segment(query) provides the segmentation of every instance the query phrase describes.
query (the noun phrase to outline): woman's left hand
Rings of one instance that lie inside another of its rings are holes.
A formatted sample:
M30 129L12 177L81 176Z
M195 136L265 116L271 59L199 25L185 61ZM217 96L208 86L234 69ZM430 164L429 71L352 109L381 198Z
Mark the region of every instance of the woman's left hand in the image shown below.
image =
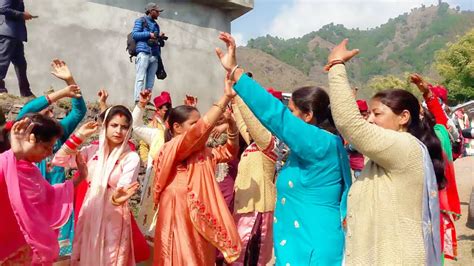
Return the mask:
M139 187L139 183L137 182L135 182L125 187L119 187L114 193L112 197L113 197L113 201L114 201L119 204L123 204L124 203L128 200L135 194Z
M349 40L346 37L341 43L334 47L328 57L328 63L332 62L336 60L341 60L345 62L349 61L352 58L359 53L359 49L350 50L347 50L347 45Z

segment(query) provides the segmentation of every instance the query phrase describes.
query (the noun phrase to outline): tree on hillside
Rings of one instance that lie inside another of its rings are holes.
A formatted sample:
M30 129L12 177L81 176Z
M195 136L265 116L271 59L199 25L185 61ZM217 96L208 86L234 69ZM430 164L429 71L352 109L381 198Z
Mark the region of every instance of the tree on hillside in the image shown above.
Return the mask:
M376 76L370 79L367 84L368 91L367 95L371 96L380 91L388 89L403 89L408 91L412 93L420 99L420 94L417 89L413 87L408 79L409 73L404 73L405 80L393 75L381 76Z
M448 44L446 49L439 51L436 55L435 67L440 75L444 79L442 83L449 89L449 99L450 103L455 104L465 102L474 99L474 30L471 30L456 42L451 44Z

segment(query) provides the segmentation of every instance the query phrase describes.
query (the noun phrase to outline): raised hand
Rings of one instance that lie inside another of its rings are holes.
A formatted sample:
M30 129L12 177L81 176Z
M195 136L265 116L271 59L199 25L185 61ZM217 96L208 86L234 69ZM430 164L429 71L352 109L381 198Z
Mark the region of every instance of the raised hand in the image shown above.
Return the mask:
M78 85L70 85L66 87L59 91L60 92L62 97L77 98L83 97L82 96L81 91Z
M139 187L139 183L137 182L135 182L125 187L120 187L116 189L112 197L114 202L121 205L122 204L123 204L128 200L135 194Z
M348 39L344 39L341 43L334 47L328 57L328 63L332 62L336 60L341 60L345 62L349 61L352 58L359 53L359 49L350 50L347 50L347 45L349 41Z
M72 80L73 78L72 74L65 62L58 59L54 59L51 64L52 69L51 74L52 74L58 78L67 82L68 81Z
M34 127L34 125L29 118L25 118L21 120L16 122L11 129L10 138L11 149L17 159L23 159L28 152L33 148L35 142L30 140L34 140L34 135L31 133Z
M431 92L430 91L427 81L426 83L420 74L415 73L410 75L410 79L411 83L415 84L418 88L420 92L424 95L425 95Z
M228 33L222 32L221 32L219 36L219 39L223 41L226 45L227 49L227 53L224 53L220 48L216 48L216 53L221 62L222 65L225 69L228 72L232 71L233 68L237 65L236 58L236 46L234 38Z
M100 89L97 95L98 95L99 99L98 101L101 103L106 103L106 102L108 98L108 93L106 89L104 88L105 89Z
M184 101L184 105L193 106L191 107L196 107L198 102L198 98L191 95L186 95Z
M78 129L77 134L78 132L80 136L81 135L85 138L87 138L93 135L97 130L99 125L97 122L93 121L89 121L85 123Z
M143 109L147 105L151 98L152 94L150 90L145 90L141 92L140 93L139 100L139 104Z

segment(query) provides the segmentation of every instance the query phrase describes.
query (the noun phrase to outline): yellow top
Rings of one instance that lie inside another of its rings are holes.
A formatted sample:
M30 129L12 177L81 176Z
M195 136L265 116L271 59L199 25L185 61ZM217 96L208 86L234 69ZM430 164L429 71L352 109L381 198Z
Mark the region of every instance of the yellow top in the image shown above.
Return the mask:
M357 150L369 158L361 174L352 185L349 192L348 199L347 226L345 259L346 265L425 265L425 254L422 230L423 160L422 150L415 137L408 133L385 129L369 123L362 118L352 95L344 65L336 65L329 71L329 93L333 117L339 131L348 142L354 145Z
M239 164L237 177L235 181L235 190L234 209L237 213L264 212L273 211L275 204L275 186L274 181L276 154L275 138L271 134L257 119L238 95L233 106L235 118L241 134L248 145L252 138L254 142L249 145L242 155Z

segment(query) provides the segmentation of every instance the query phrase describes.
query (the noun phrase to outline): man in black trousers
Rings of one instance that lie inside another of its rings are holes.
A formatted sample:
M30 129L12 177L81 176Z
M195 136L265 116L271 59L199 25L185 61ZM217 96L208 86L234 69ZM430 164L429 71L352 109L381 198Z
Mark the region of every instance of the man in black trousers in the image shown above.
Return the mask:
M10 63L13 63L19 83L20 93L22 97L35 97L31 91L27 77L27 64L24 53L24 47L23 42L27 42L27 33L25 21L35 18L29 12L25 11L24 0L0 0L0 94L9 92L7 91L4 80L6 76Z

